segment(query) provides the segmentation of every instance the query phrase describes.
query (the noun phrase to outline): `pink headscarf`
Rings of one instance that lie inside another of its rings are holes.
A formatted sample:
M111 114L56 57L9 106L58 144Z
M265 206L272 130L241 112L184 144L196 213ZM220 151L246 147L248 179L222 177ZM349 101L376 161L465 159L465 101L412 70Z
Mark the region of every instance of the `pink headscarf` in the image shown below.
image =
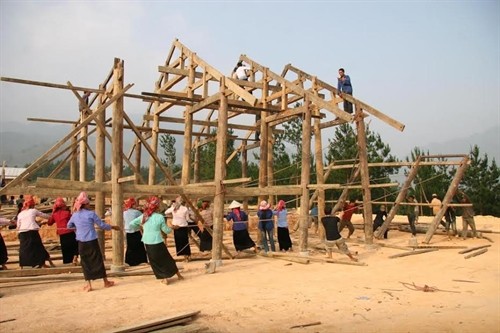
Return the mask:
M25 209L33 208L35 206L35 202L32 196L27 196L23 204L22 210L27 210Z
M147 201L143 215L142 221L141 224L144 224L147 220L158 208L161 202L159 198L155 196L151 196Z
M90 202L90 201L86 193L87 192L81 192L77 198L76 199L73 207L74 211L79 211L83 205L89 204Z
M280 200L278 203L277 207L277 211L281 211L281 210L285 209L286 204L284 200Z
M57 197L54 202L53 209L52 211L54 212L59 209L66 207L66 204L63 198L61 197Z
M136 204L136 199L134 197L130 197L124 201L124 210L127 210L135 206Z

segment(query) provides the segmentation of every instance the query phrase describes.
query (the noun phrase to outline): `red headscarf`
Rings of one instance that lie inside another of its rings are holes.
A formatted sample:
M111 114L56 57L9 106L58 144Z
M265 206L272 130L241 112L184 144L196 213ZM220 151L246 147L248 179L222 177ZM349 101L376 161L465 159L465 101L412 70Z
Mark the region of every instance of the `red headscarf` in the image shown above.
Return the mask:
M286 204L284 200L280 200L278 203L277 207L277 211L281 211L281 210L285 209Z
M79 211L83 205L89 204L90 202L90 201L86 193L87 192L81 192L77 198L76 199L73 207L75 211Z
M33 197L31 196L26 196L25 200L23 204L22 210L27 210L25 209L33 208L35 206L35 202Z
M59 197L54 200L53 210L51 211L55 212L55 211L60 209L66 207L66 204L63 198L61 197Z
M147 201L143 215L142 221L141 224L144 224L147 220L158 208L161 202L159 198L155 196L151 196Z
M130 197L124 201L124 210L127 210L135 206L136 204L137 203L135 198L134 197Z

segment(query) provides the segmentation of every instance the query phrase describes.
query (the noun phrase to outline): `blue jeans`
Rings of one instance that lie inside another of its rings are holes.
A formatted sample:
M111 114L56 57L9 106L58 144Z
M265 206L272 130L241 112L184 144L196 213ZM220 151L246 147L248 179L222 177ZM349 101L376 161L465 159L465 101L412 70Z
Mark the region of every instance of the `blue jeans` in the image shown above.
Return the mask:
M273 230L261 230L262 239L262 243L264 250L266 253L269 252L268 239L269 237L269 241L271 246L271 251L275 252L276 251L275 246L273 235Z

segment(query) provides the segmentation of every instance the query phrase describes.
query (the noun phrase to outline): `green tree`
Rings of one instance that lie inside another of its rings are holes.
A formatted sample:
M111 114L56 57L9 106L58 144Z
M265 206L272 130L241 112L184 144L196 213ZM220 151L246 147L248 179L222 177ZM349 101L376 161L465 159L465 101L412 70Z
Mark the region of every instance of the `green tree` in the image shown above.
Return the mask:
M481 215L487 215L500 216L500 205L498 204L500 201L500 169L493 158L490 164L487 153L481 157L479 147L475 144L470 153L470 164L461 183L461 186L471 200L474 206L475 212Z
M350 124L346 123L336 127L333 138L329 139L325 159L328 165L334 162L337 164L349 164L358 161L358 156L357 136L353 128ZM369 163L382 162L394 162L398 159L390 153L390 146L384 143L380 135L367 128L366 133L367 154ZM391 181L390 176L397 173L397 168L391 167L378 167L369 169L370 183L376 184L387 183ZM327 183L338 183L343 184L348 182L354 172L353 168L336 170L330 173ZM385 188L371 190L373 200L382 200L385 198L394 198L396 194ZM357 198L361 197L361 190L353 190L349 197L353 197ZM339 196L342 191L328 191L327 197L331 195L335 198Z
M444 165L437 165L431 166L427 165L419 166L417 174L414 181L414 186L412 192L420 203L430 202L434 192L439 196L442 200L449 187L452 177L452 171L450 171L448 166ZM415 162L419 156L426 156L430 155L429 151L425 152L420 147L415 147L409 157L405 157L407 162ZM422 210L425 215L432 215L432 209L426 206L422 206ZM438 158L437 161L446 162L446 158ZM405 171L405 175L408 175L409 169Z
M164 134L160 136L159 144L162 149L163 147L163 152L164 158L161 158L161 160L165 166L173 167L176 161L176 153L175 146L176 140L172 135L168 134Z

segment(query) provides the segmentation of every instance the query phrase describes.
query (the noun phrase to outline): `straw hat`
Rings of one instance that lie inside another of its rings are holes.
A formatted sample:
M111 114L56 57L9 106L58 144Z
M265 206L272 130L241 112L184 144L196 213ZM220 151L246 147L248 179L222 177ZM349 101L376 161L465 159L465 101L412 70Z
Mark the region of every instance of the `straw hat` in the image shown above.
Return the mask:
M437 195L438 194L434 193L433 192L432 197L437 197Z
M241 203L237 202L238 201L233 200L229 206L229 209L238 208L240 208L241 207Z

